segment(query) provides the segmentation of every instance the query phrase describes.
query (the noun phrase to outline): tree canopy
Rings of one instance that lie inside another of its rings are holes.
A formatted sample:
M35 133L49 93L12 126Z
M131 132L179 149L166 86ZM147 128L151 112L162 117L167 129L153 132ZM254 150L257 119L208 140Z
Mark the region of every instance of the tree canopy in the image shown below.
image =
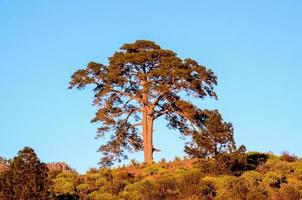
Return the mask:
M157 149L153 147L153 124L155 120L162 116L166 119L170 128L177 129L184 135L191 134L195 127L196 122L200 123L204 119L201 110L188 101L184 100L184 96L188 95L192 98L202 99L208 96L216 98L216 94L212 88L217 84L217 79L215 75L212 71L191 58L183 59L179 58L176 53L170 50L163 49L158 45L153 42L144 40L139 40L134 43L124 45L110 57L108 65L101 64L96 62L90 62L86 68L78 70L72 75L69 88L74 88L82 89L89 85L94 85L95 97L93 103L99 108L91 122L100 123L98 130L98 137L103 137L107 132L112 133L107 143L101 146L99 150L104 154L101 163L105 165L110 165L114 161L119 161L123 158L127 158L126 151L133 151L144 150L144 155L146 163L152 163L153 157L153 152ZM142 135L139 134L141 129Z

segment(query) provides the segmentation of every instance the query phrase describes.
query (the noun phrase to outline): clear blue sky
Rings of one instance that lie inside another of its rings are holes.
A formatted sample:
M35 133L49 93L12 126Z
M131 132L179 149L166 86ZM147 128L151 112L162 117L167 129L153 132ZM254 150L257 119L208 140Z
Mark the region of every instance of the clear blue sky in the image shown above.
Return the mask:
M251 151L271 151L277 154L284 150L302 156L301 135L302 127L302 79L302 2L297 0L238 1L212 0L205 1L147 0L117 1L113 0L93 1L55 0L49 1L27 0L0 0L0 155L11 159L24 145L33 147L43 162L64 161L81 172L96 166L100 155L96 150L102 141L94 139L96 126L89 122L97 108L91 106L93 92L88 90L80 91L67 89L71 74L91 61L107 63L107 58L124 43L132 42L138 39L146 39L155 41L164 48L176 51L181 58L190 57L214 70L218 77L219 83L216 89L220 100L207 100L197 104L202 108L218 108L226 121L232 122L235 128L235 136L237 144L243 144ZM155 158L173 159L177 155L183 156L183 143L178 134L166 128L163 120L156 123L154 139L156 147L162 149L162 153L156 153ZM142 160L142 154L137 154L135 158Z

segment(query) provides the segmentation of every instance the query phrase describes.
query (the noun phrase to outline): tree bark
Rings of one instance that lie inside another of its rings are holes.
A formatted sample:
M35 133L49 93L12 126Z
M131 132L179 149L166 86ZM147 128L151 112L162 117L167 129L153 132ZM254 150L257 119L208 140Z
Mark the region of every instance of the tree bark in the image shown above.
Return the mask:
M154 117L147 112L147 110L144 110L143 113L143 117L142 121L143 127L143 136L144 154L144 159L145 163L150 164L152 164L153 160L153 127Z
M153 113L154 107L150 107L148 98L149 94L148 83L148 79L146 75L144 82L143 80L142 84L144 92L142 99L143 115L142 123L143 129L143 137L144 155L144 159L145 163L150 164L154 163L153 162L153 126L154 118ZM144 69L144 73L146 74L145 67Z
M148 126L147 124L148 129L146 137L147 137L147 150L146 154L147 158L146 161L148 164L152 164L153 160L153 120L154 122L153 116L149 116L147 117L148 119Z
M143 149L144 153L144 160L147 164L147 115L146 110L143 110L142 124L143 130L143 145L144 151Z

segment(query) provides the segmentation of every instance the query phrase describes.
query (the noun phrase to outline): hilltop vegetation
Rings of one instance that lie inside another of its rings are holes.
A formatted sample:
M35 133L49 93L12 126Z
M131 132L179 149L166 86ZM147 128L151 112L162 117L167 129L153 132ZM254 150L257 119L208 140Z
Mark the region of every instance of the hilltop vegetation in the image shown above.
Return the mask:
M189 200L279 200L296 200L301 199L302 185L302 161L287 154L280 156L276 156L272 154L252 153L244 154L236 153L231 155L229 154L221 155L215 158L205 159L183 160L176 160L173 162L161 162L150 165L139 164L135 162L128 166L112 169L105 168L101 169L92 169L82 176L74 172L65 172L57 174L53 179L53 191L59 194L69 194L80 199L107 200L116 200L120 199L127 200L155 200L159 199L174 200L182 199Z
M71 199L94 200L213 200L295 200L302 199L302 160L287 153L280 156L255 152L253 153L246 153L238 151L230 154L223 154L210 158L181 159L177 158L172 162L167 162L163 160L157 163L150 164L138 163L133 160L129 165L116 168L109 168L91 169L84 174L80 175L75 170L46 170L43 163L41 163L36 159L32 159L37 163L38 171L31 164L17 163L16 160L21 163L20 155L13 159L8 169L0 174L0 199L16 199L16 196L7 196L7 192L31 195L23 191L29 191L33 185L38 189L42 189L43 193L39 194L36 198L32 195L30 199ZM31 176L9 176L9 174L19 174L25 171ZM45 170L48 171L48 179L44 178ZM13 180L14 184L8 185L4 185ZM21 187L18 183L23 183ZM27 182L31 184L23 184Z

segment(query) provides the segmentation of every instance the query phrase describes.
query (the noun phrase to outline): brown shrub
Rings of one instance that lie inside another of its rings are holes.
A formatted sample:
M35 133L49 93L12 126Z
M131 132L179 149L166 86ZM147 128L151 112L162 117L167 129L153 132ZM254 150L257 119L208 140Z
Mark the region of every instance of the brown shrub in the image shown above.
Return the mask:
M298 157L293 154L288 153L288 152L285 151L281 153L280 160L288 162L294 162L298 160Z

